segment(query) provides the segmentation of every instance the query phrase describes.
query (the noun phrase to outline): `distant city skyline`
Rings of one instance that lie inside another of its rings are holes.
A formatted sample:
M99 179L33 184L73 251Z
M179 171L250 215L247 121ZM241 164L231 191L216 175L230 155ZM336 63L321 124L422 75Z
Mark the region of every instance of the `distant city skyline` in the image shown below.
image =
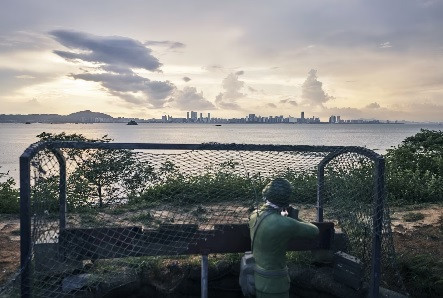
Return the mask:
M386 119L367 119L363 118L355 119L344 119L339 115L331 115L327 121L322 121L319 117L311 116L306 116L304 111L300 112L300 117L288 115L269 115L249 114L242 117L225 118L215 116L210 113L206 113L195 111L186 111L186 117L180 117L169 115L163 115L159 118L116 117L100 112L94 112L90 110L84 110L67 115L49 114L0 114L0 123L25 123L30 124L35 122L50 123L123 123L135 120L135 121L153 123L269 123L316 124L320 123L339 124L367 124L390 123L406 123L411 121ZM432 122L442 124L443 122Z
M434 0L392 1L317 1L228 1L210 2L201 0L156 2L131 0L125 1L110 0L61 2L57 0L39 1L19 0L3 2L0 12L0 114L20 114L43 113L68 114L86 109L99 110L115 117L153 118L159 115L181 115L187 111L196 110L223 118L242 117L250 113L273 115L289 115L293 110L309 112L325 122L332 115L340 115L342 119L402 119L412 121L443 121L443 20L443 2Z

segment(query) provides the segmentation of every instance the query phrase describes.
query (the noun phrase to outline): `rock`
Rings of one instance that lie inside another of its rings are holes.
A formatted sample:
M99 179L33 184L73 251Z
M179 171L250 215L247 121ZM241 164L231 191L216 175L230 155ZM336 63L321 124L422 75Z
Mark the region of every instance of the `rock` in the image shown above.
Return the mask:
M80 275L75 275L64 278L62 282L62 291L66 293L68 293L76 290L80 290L85 287L92 284L92 274L78 274Z

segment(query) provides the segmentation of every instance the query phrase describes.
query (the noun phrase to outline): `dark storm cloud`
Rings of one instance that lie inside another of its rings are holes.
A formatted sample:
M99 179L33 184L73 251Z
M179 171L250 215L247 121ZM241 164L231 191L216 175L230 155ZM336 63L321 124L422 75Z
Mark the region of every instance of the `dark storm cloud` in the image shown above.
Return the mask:
M133 73L131 74L93 73L83 73L81 74L72 74L71 76L76 79L80 79L88 81L98 82L111 94L115 95L129 102L138 104L145 103L150 105L151 107L158 108L162 107L167 102L167 98L174 92L175 86L168 81L164 82L158 81L152 81L146 78L137 75ZM138 94L140 96L134 96L134 94Z
M273 103L269 103L268 102L267 107L273 108L277 108L277 105Z
M205 99L202 92L198 93L195 87L186 87L182 90L177 90L174 95L174 100L175 104L179 109L184 110L188 110L192 109L197 110L210 110L215 109L215 106L209 101Z
M235 73L238 77L239 76L244 74L244 71L242 70L238 71Z
M192 81L191 80L191 78L190 78L186 76L181 79L186 82Z
M113 36L103 37L80 32L69 31L65 30L57 30L50 33L61 44L70 49L70 51L54 51L54 53L70 61L79 62L90 62L100 64L91 71L82 69L84 73L76 74L72 74L71 77L87 81L97 82L109 93L133 104L144 105L155 108L162 108L176 89L175 85L168 81L152 81L133 72L133 69L144 69L152 71L158 71L161 64L156 57L151 55L151 50L138 41L130 38Z
M166 41L148 41L143 44L150 46L161 46L166 47L170 49L184 48L185 46L186 45L180 42Z
M151 55L151 49L147 48L140 42L136 40L124 37L114 36L98 36L81 32L62 30L56 30L49 32L58 42L72 51L67 51L55 50L54 53L68 60L78 60L95 63L102 63L112 65L116 65L129 68L140 68L152 71L158 71L161 65L162 65L157 58Z

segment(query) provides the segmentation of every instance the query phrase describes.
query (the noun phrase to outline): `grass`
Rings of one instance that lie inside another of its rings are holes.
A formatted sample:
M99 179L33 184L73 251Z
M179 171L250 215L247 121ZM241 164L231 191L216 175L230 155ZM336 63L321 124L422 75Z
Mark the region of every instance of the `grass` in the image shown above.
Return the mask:
M399 261L400 269L403 279L410 294L414 297L440 297L443 292L443 260L439 260L430 254L420 254L416 255L408 254L399 255Z
M410 212L403 215L403 220L405 220L407 222L415 222L421 220L422 220L426 217L425 216L423 213L417 212Z
M154 218L149 212L145 212L147 213L143 213L139 214L129 217L129 220L133 222L141 223L145 223L147 224L152 222Z

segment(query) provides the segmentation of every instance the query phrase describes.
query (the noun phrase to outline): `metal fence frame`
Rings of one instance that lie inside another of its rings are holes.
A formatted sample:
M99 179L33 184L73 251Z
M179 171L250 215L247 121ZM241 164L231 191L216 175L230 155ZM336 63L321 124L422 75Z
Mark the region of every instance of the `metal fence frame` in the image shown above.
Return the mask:
M328 163L337 157L345 153L355 153L363 155L374 162L374 190L373 212L372 267L369 291L369 297L378 297L381 274L381 251L383 216L385 192L385 160L382 156L367 148L352 146L320 146L298 145L267 145L245 144L226 144L214 143L192 144L148 143L112 143L65 141L48 141L31 144L20 157L20 231L21 275L21 289L22 297L30 297L32 293L32 270L30 261L32 257L31 196L31 159L39 152L48 148L56 157L59 163L60 169L59 194L60 230L64 229L66 225L66 162L61 149L96 149L159 150L186 150L245 151L270 151L279 152L286 151L309 152L331 152L317 165L317 222L323 222L324 170Z

